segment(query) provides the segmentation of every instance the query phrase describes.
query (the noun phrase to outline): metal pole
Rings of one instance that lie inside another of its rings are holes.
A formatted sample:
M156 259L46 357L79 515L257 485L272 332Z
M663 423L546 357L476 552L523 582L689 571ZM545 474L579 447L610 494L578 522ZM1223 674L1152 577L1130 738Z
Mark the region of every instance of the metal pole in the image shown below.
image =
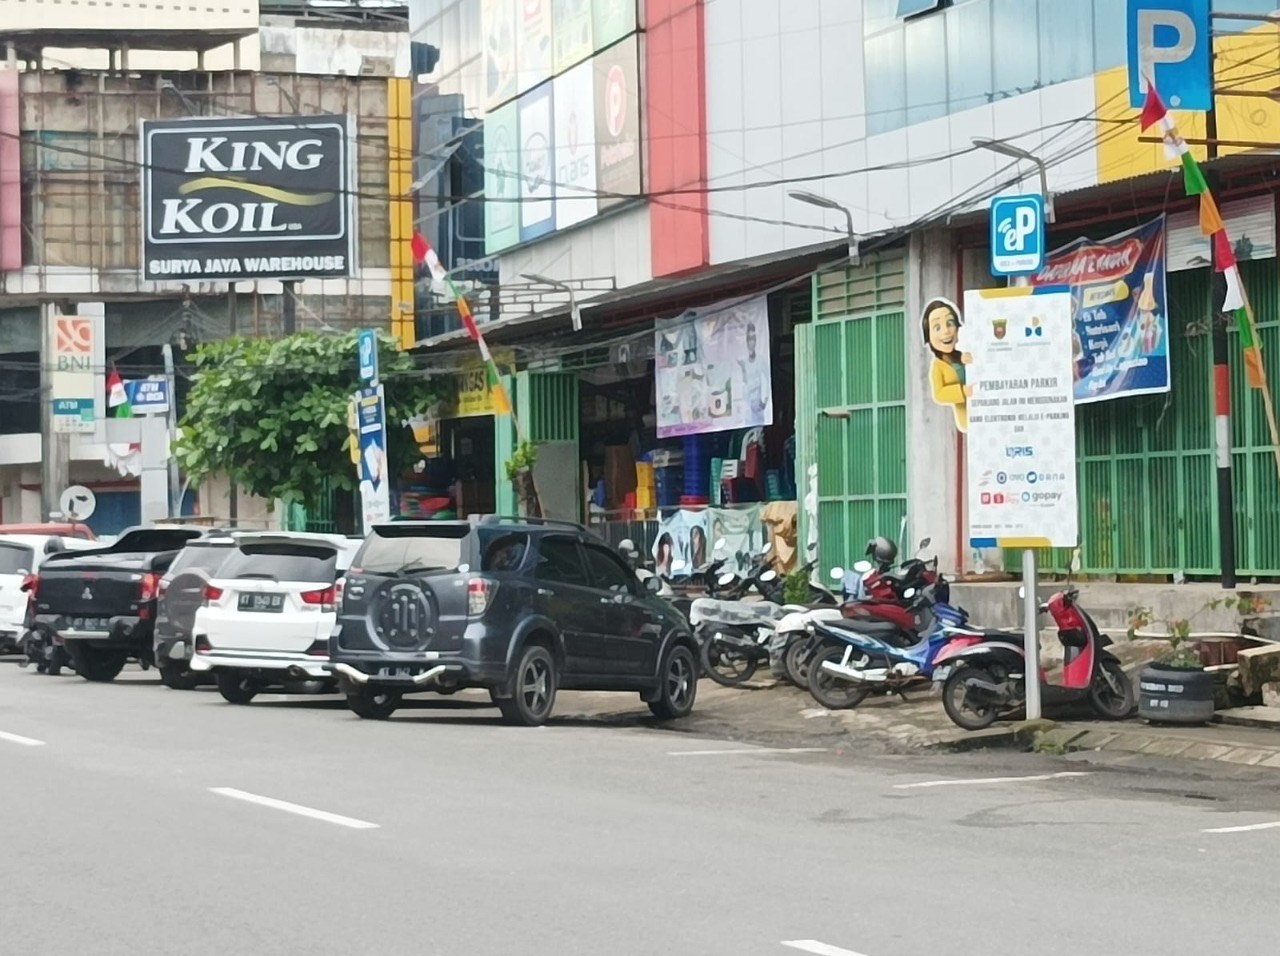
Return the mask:
M233 338L239 334L238 323L238 299L235 284L231 282L229 286L227 306L229 333ZM229 479L229 499L228 510L229 524L233 527L238 526L238 492L237 485L234 479ZM173 399L176 403L176 394Z
M1026 660L1024 681L1026 689L1025 711L1027 721L1041 718L1041 701L1039 631L1038 575L1035 551L1028 549L1023 552L1022 572L1024 599L1024 647Z
M177 437L177 405L175 368L172 343L165 343L162 348L166 386L169 402L166 418L169 443L168 456L168 499L170 503L170 516L177 517L181 515L182 498L178 464L174 449Z
M282 306L284 334L290 335L296 332L296 283L291 280L283 281L283 297Z
M54 367L55 321L58 311L52 301L40 304L40 388L41 400L40 417L41 439L41 513L38 520L46 521L52 513L59 509L61 495L69 483L69 444L68 437L53 430L52 376Z

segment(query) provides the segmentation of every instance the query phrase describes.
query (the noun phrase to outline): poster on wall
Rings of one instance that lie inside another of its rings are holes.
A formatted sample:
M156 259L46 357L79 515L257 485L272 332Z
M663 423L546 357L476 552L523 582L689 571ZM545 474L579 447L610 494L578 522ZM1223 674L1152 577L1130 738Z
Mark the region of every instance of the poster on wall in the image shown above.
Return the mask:
M516 36L516 0L482 0L481 17L485 82L485 103L491 108L515 96L517 91L517 78L518 56Z
M516 17L517 65L518 75L517 86L519 94L527 91L550 77L552 69L552 17L551 0L517 0Z
M554 230L554 188L552 136L552 101L549 88L544 86L518 100L518 126L520 137L519 163L520 173L520 241L527 241Z
M634 36L593 58L592 65L594 70L596 175L597 187L600 193L598 207L602 211L641 193L640 103L638 74L638 41Z
M1167 302L1165 277L1166 237L1164 216L1148 223L1097 242L1083 237L1049 254L1044 270L1030 280L1033 287L1070 286L1074 316L1073 361L1075 402L1088 403L1129 396L1167 392L1170 387Z
M968 440L965 444L970 544L975 548L1074 548L1078 543L1075 407L1073 380L1073 292L1069 287L1041 287L966 291L961 346L967 356Z
M553 6L554 32L553 45L554 49L553 62L554 71L558 74L590 56L593 52L592 33L592 0L552 0Z
M355 396L359 458L358 466L364 535L368 535L373 526L390 520L390 498L384 390L380 385L359 390Z
M656 390L659 400L657 429L660 438L769 425L773 422L769 323L766 297L762 296L691 311L655 329L655 364Z
M556 229L563 229L595 216L598 210L596 192L597 187L595 133L594 71L590 62L581 64L553 80L554 147L555 221Z
M637 13L636 0L593 0L593 48L598 51L603 49L635 31L637 24Z
M750 570L761 553L766 540L762 516L763 506L759 504L739 509L708 509L708 535L716 558L723 557L725 561L724 569L743 576ZM724 540L722 549L716 549L717 543Z
M656 573L661 577L676 578L688 577L691 573L702 570L711 560L711 550L708 529L708 513L704 511L690 511L682 510L670 514L661 521L658 534L652 549ZM676 569L677 562L683 565Z
M493 255L520 242L520 210L521 182L517 104L512 101L486 117L483 127L486 201L484 205L486 254Z

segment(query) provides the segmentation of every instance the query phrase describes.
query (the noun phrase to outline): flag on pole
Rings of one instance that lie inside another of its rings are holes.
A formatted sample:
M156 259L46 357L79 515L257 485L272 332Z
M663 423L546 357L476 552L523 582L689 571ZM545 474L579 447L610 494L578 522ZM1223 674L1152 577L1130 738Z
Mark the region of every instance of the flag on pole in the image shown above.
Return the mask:
M114 443L108 442L103 464L116 469L121 475L141 475L141 447L139 443ZM126 388L116 368L112 366L107 382L107 397L108 417L115 419L130 419L134 417Z
M1141 114L1141 128L1144 132L1153 125L1160 125L1166 157L1175 160L1190 154L1190 149L1177 130L1174 121L1167 111L1152 81L1148 78L1147 94Z
M1254 331L1252 319L1247 308L1241 307L1234 312L1243 356L1246 380L1250 388L1259 389L1265 388L1265 378L1260 347Z

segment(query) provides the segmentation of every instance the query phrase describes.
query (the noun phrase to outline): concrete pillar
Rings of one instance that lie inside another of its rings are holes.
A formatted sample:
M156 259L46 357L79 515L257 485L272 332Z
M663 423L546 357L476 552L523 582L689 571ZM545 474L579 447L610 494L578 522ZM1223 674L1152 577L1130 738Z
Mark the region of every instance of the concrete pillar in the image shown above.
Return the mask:
M907 267L907 316L905 325L907 369L908 525L908 539L899 545L905 556L913 553L916 545L924 536L932 539L926 554L938 556L942 570L952 572L961 569L967 561L967 529L964 524L962 487L957 488L962 466L958 453L958 434L952 409L934 402L929 377L934 357L925 344L920 317L926 303L937 296L952 299L961 309L957 257L952 235L944 229L918 231L910 237Z

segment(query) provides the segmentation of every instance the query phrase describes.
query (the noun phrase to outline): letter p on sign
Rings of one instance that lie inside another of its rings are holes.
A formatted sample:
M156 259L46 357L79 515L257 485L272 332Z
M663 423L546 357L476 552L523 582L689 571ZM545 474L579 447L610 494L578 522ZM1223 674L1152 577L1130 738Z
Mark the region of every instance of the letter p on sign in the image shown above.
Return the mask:
M1044 201L1040 195L999 196L991 202L990 214L991 272L997 276L1020 276L1033 274L1043 269L1045 253Z
M1153 80L1162 99L1169 108L1188 111L1207 111L1213 108L1211 60L1210 0L1128 0L1127 18L1129 90L1131 107L1139 110L1144 103L1149 80Z

